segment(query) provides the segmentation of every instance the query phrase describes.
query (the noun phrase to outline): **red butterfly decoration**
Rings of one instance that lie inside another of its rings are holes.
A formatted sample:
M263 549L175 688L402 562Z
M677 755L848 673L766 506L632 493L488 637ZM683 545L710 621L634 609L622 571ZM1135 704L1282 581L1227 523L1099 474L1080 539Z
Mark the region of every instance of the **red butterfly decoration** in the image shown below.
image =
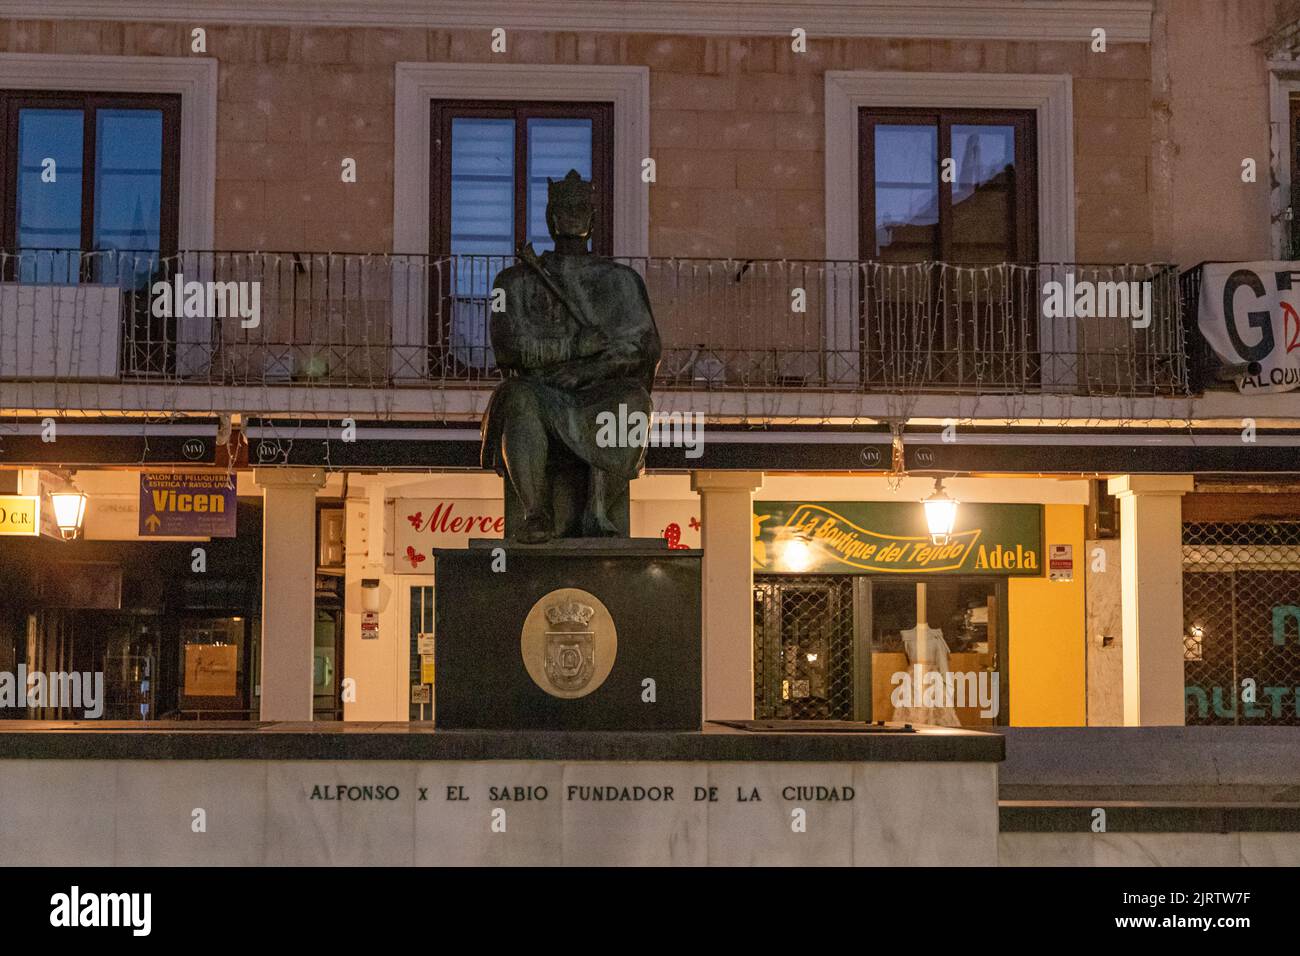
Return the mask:
M413 546L409 546L406 550L406 558L410 563L413 568L417 568L420 563L426 560L426 556L417 552Z
M415 514L406 516L408 520L417 531L420 530L422 522L422 512L416 512Z
M680 526L676 523L671 523L661 532L668 544L670 549L689 549L689 546L680 543L681 531Z
M692 530L700 530L702 524L695 517L691 517L689 521L689 525Z

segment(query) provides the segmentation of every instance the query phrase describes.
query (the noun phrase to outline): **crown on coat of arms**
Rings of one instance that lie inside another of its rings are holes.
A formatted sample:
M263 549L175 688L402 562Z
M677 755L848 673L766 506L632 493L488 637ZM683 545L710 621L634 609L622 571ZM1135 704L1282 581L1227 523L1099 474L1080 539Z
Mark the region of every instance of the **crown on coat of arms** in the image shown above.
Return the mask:
M575 623L586 627L595 615L595 609L575 600L569 600L552 605L546 609L545 615L550 624L554 626L567 623Z

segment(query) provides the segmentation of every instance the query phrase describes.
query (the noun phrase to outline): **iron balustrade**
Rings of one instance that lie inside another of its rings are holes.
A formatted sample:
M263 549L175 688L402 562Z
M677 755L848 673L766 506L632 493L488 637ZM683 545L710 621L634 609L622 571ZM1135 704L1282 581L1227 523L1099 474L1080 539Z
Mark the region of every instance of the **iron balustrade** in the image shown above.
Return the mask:
M657 387L692 390L836 389L893 393L1040 394L1134 397L1188 394L1188 365L1177 269L1162 264L959 264L651 257L619 259L643 276L664 345ZM516 261L513 256L435 256L345 253L206 251L165 255L124 251L23 250L0 253L0 381L110 381L184 385L307 385L352 388L489 386L500 378L489 341L492 277ZM257 307L256 322L238 312L240 302ZM1094 289L1092 309L1079 297L1089 283Z

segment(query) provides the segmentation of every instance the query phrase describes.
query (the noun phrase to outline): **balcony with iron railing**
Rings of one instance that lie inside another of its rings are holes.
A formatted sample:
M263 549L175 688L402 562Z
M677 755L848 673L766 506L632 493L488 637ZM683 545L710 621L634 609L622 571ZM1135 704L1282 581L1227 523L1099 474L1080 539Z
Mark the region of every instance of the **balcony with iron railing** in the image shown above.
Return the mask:
M870 261L653 258L620 259L644 279L663 343L658 390L769 392L816 390L858 393L1142 397L1187 395L1187 355L1176 268L1157 264L893 264ZM93 382L173 388L266 387L333 389L487 389L500 378L488 337L491 280L513 257L274 252L90 253L46 250L0 253L0 384ZM1053 282L1067 299L1087 282L1100 287L1101 315L1054 314L1049 302ZM1120 283L1129 309L1116 309Z

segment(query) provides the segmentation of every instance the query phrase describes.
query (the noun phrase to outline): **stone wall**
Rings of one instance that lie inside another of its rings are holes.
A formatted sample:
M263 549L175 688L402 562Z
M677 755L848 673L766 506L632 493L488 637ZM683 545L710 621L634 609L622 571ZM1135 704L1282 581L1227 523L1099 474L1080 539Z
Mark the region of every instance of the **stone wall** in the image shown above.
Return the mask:
M1273 21L1275 3L1248 0L1158 0L1154 40L1167 55L1156 59L1153 81L1157 88L1152 112L1158 132L1153 174L1158 258L1189 267L1206 260L1265 260L1273 258L1270 233L1270 132L1269 83L1263 42ZM1242 162L1254 158L1257 178L1253 183L1242 182Z
M824 254L823 72L829 69L1015 73L1072 73L1074 80L1078 260L1085 261L1146 261L1152 258L1152 216L1147 184L1151 144L1151 56L1146 45L1113 44L1105 54L1091 54L1086 41L1042 43L810 38L806 54L792 53L788 38L740 38L511 31L506 54L491 54L489 32L405 29L202 26L207 30L207 55L220 61L216 246L223 249L278 249L351 252L391 250L394 64L400 61L645 65L650 69L651 147L658 179L651 189L650 247L653 255L818 258ZM0 52L189 56L189 26L140 23L0 21ZM340 160L347 155L358 160L358 183L340 183Z

